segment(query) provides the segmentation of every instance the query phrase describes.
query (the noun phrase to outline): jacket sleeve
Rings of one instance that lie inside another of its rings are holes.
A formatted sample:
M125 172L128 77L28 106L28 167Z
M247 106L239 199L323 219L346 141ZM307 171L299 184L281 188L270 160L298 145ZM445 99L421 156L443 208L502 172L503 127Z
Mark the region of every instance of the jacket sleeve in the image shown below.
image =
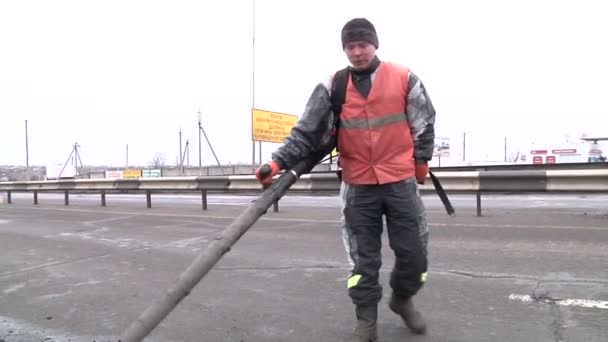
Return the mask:
M414 156L416 160L421 160L430 161L433 157L435 133L434 134L435 110L422 82L415 74L410 71L409 75L408 86L407 104L406 113L414 142Z
M314 89L308 100L305 110L291 131L289 136L285 138L284 142L272 155L272 159L280 165L281 169L288 169L292 167L299 161L307 157L311 154L327 148L326 144L329 138L329 133L333 125L333 115L331 108L330 94L328 84L319 83Z

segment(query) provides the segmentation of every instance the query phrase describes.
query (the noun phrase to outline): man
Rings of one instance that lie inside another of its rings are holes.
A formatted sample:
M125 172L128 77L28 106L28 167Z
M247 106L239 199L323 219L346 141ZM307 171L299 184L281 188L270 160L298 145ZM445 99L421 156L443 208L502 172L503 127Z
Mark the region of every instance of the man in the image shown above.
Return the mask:
M378 281L381 262L381 237L385 215L390 246L396 257L390 280L392 291L389 308L397 313L412 332L421 334L426 332L426 324L421 314L415 309L412 298L421 288L426 280L427 262L427 230L423 203L419 196L418 185L425 182L428 172L428 163L433 153L435 110L420 79L407 68L397 64L380 61L376 54L378 39L374 25L364 18L355 18L344 25L341 34L343 49L350 63L344 103L339 114L337 137L343 183L341 189L343 204L345 243L352 267L347 283L348 293L355 307L357 326L348 341L377 341L377 306L382 296L382 287ZM327 147L322 145L332 133L333 114L332 105L332 82L318 84L310 97L305 110L283 145L272 154L271 175L262 175L259 169L255 174L262 184L269 184L281 170L290 168L299 161Z

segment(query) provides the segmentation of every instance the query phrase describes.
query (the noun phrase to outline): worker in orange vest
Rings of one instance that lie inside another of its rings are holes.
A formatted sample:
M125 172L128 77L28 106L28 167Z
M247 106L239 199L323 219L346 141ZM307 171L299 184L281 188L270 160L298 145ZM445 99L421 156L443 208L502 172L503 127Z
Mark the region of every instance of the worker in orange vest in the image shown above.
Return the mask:
M264 175L258 168L256 175L261 184L268 185L281 170L290 168L304 158L318 151L325 138L335 133L341 170L345 242L352 268L347 280L348 293L355 307L356 326L348 341L374 341L378 339L377 327L378 305L382 296L382 287L379 283L379 271L381 264L381 237L383 230L383 216L386 217L388 237L395 256L395 262L390 278L391 296L389 308L401 317L405 324L413 333L422 334L426 332L426 323L420 312L415 308L412 299L424 285L427 275L427 246L428 232L424 207L419 194L418 184L425 183L429 170L428 162L432 157L435 136L434 132L435 110L421 80L405 66L380 60L376 53L379 44L375 28L366 18L356 18L347 22L341 32L342 47L350 63L346 75L345 90L335 88L337 73L326 82L317 85L309 99L305 111L283 144L272 155L272 161L266 164L273 172ZM343 91L343 104L336 111L334 98ZM329 125L337 114L336 126Z

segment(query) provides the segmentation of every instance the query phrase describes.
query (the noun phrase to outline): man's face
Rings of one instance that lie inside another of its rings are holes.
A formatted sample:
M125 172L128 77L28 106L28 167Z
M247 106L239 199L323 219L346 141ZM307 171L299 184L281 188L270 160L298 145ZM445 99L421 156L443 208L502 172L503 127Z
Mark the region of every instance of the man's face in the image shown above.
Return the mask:
M360 70L366 69L370 65L373 60L375 56L376 49L374 45L366 41L354 41L354 42L345 43L344 50L350 62L355 69Z

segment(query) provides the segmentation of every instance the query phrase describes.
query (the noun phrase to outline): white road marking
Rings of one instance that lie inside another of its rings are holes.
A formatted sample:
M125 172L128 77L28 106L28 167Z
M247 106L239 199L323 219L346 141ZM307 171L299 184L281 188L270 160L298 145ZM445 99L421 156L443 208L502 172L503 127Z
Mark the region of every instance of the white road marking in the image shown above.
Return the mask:
M17 291L22 288L26 286L26 283L17 283L19 284L15 284L9 287L4 290L3 291L4 294L9 294L13 292Z
M123 217L113 217L104 219L89 221L84 222L84 224L89 225L97 225L95 224L110 222L120 220L129 219L138 215L131 215L133 216Z
M596 308L601 309L608 310L608 301L597 300L581 299L566 299L550 300L541 298L539 301L548 302L552 302L557 305L564 306L573 306L587 308ZM538 301L530 295L526 295L510 294L509 299L526 303Z

